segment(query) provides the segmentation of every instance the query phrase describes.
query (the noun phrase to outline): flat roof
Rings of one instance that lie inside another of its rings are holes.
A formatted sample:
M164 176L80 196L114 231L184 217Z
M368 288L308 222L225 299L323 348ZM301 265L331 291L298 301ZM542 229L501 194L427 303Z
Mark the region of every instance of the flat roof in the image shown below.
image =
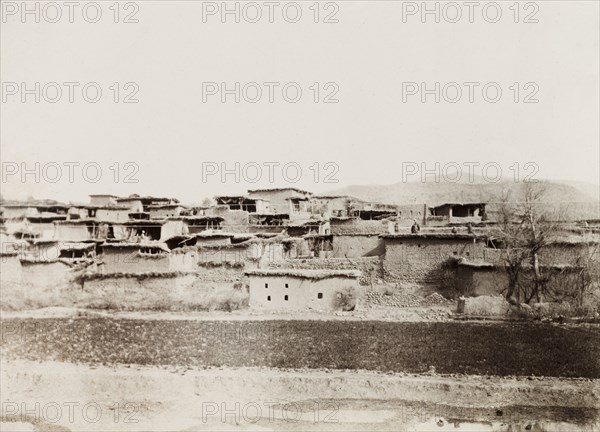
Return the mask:
M303 190L296 188L288 187L286 188L272 188L260 189L248 190L248 193L273 192L291 190L299 193L306 194L312 194L311 192Z
M361 276L361 272L357 270L325 270L303 269L257 269L255 270L249 270L243 273L249 276L262 276L269 277L267 276L280 277L294 277L318 280L336 277L357 278Z
M381 235L381 238L388 239L474 239L478 238L475 234L461 233L426 233L422 234L416 233L417 234L409 233L397 233L393 234L385 234Z

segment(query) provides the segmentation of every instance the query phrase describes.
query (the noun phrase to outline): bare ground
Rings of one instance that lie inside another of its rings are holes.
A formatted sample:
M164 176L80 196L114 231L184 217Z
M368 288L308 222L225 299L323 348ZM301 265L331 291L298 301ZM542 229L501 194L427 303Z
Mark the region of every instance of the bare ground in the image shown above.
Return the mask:
M55 362L3 361L0 391L2 395L2 430L125 431L159 430L164 431L219 430L225 431L272 430L308 430L485 431L567 431L571 430L592 431L600 428L600 380L562 379L551 378L535 379L464 376L445 377L402 374L385 374L362 371L279 370L255 368L233 368L205 369L141 367L98 367Z

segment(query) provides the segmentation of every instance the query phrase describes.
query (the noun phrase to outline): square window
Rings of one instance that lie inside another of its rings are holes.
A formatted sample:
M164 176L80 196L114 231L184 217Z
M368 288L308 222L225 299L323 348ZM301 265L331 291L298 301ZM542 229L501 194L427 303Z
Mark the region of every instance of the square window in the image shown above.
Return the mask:
M267 301L271 301L271 296L267 296Z
M268 288L268 283L265 283L265 288Z
M289 286L286 282L285 287L285 288L289 288Z
M288 295L285 295L284 298L285 301L288 301Z
M322 299L323 297L323 293L318 293L317 297L319 298L317 299Z

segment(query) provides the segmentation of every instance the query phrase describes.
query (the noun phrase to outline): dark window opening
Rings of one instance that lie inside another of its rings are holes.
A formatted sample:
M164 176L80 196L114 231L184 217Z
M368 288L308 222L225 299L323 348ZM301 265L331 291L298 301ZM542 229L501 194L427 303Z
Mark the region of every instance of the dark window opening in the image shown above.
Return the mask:
M322 299L323 297L323 293L318 293L317 297L318 299Z
M285 295L284 298L285 301L288 301L288 295Z
M285 288L289 288L289 286L287 282L285 285Z
M268 283L265 283L265 288L268 288Z
M271 301L271 296L267 296L267 301Z

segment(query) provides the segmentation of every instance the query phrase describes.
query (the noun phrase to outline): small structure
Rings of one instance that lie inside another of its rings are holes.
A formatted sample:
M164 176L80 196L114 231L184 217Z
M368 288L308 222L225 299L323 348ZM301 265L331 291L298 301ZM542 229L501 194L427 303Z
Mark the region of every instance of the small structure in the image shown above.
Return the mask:
M141 199L137 196L131 196L129 197L120 198L116 199L117 204L123 206L129 206L129 213L144 213L144 207Z
M361 273L355 270L315 270L293 269L273 269L271 270L252 270L244 272L249 280L249 303L251 307L266 309L295 310L318 310L323 311L346 310L352 309L355 301L359 284L358 280Z
M478 223L485 221L486 203L447 203L442 205L430 208L431 216L445 219L446 223Z
M123 223L129 220L129 216L130 210L129 206L125 205L115 205L101 206L97 207L96 212L96 218L98 221L110 223Z
M279 214L285 214L298 213L306 209L306 203L311 197L313 193L295 188L274 188L272 189L265 189L249 190L248 194L251 199L260 199L270 201L270 213Z
M189 216L183 218L183 222L187 227L188 232L191 234L196 234L204 231L211 230L221 230L224 218L219 216Z
M90 204L94 206L107 206L116 205L118 197L114 195L110 194L93 194L89 195L90 199Z
M352 211L361 207L366 202L356 197L345 195L320 195L312 198L314 210L325 217L347 217L352 215Z
M150 219L159 219L174 218L179 217L184 209L184 207L179 204L161 204L157 205L151 205L147 206L147 211L149 214Z
M251 198L244 196L216 196L215 199L218 205L222 205L226 206L231 210L241 210L246 211L249 213L270 213L270 205L268 199L256 198Z
M156 272L166 272L170 271L169 249L163 243L106 243L101 245L102 252L100 269L102 273L111 274L123 273L132 274L138 274Z

